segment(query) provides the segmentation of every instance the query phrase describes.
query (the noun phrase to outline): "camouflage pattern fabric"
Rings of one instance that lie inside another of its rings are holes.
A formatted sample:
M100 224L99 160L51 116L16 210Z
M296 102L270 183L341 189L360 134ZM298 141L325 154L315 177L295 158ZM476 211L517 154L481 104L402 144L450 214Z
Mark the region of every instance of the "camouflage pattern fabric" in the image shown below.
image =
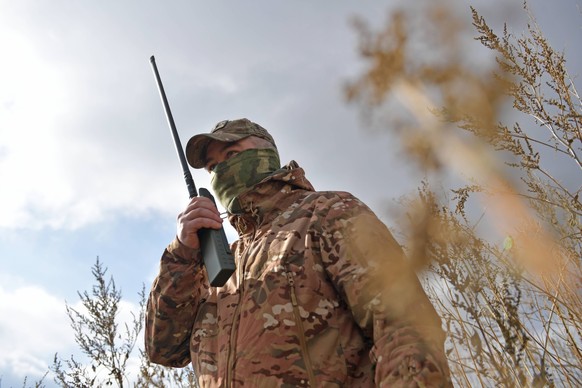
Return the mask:
M415 275L408 267L401 249L388 230L365 204L347 192L315 192L296 163L292 163L241 197L242 213L230 217L241 238L233 244L238 270L223 288L209 287L199 252L186 247L176 240L167 247L161 259L160 272L153 285L148 302L145 336L146 351L151 361L167 366L182 367L191 362L203 387L451 387L446 358L443 351L444 336L439 319Z
M211 185L216 196L222 205L231 213L240 211L241 208L236 199L241 193L249 191L255 185L272 174L280 168L279 154L276 150L271 148L261 149L252 148L241 152L234 156L218 164L211 172Z

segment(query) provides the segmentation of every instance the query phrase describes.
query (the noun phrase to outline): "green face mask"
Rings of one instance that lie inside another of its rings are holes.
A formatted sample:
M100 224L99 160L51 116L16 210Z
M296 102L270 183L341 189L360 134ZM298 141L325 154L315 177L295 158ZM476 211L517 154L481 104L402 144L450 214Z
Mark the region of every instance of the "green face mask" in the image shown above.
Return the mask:
M278 152L273 149L268 148L266 149L250 149L243 151L228 159L218 164L211 173L211 185L219 201L229 213L234 213L240 210L237 198L242 194L248 191L255 185L280 168L280 162Z

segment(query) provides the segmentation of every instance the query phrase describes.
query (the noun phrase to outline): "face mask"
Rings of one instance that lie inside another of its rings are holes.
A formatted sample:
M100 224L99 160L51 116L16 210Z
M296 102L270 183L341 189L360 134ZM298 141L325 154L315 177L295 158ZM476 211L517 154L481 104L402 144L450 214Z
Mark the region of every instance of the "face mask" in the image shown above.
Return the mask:
M218 199L228 212L234 213L240 210L240 206L237 199L240 195L248 191L255 185L280 168L280 162L278 152L273 149L268 148L264 149L253 149L245 150L226 160L218 164L211 173L211 185Z

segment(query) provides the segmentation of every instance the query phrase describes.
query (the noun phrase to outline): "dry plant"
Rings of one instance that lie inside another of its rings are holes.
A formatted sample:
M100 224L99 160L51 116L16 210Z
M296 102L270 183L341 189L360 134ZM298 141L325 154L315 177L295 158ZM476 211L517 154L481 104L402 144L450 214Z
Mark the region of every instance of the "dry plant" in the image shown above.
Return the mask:
M135 387L173 388L195 388L199 387L197 378L195 373L191 366L183 368L174 368L166 367L156 364L150 362L145 352L141 351L141 363L140 372Z
M580 199L582 168L582 103L574 84L565 67L565 56L550 46L525 3L524 8L529 20L523 36L515 37L506 27L499 36L478 12L472 8L472 25L482 46L492 50L497 61L491 61L461 39L467 36L467 24L452 12L454 2L427 3L414 11L402 9L392 14L384 30L373 31L361 20L355 22L360 38L360 54L368 65L363 74L346 88L347 100L360 103L367 119L384 124L402 147L406 156L417 164L428 176L416 194L408 197L402 232L407 250L415 266L426 268L426 286L443 318L449 337L446 348L454 380L457 386L582 386L582 205ZM450 181L451 172L468 181L464 186L445 190L429 183ZM508 117L508 103L512 104L515 123L508 126L500 123ZM571 175L563 182L554 174L566 170ZM482 60L476 65L468 59L480 55Z
M60 387L91 387L114 386L121 388L125 386L167 388L173 387L184 388L198 386L193 370L189 367L180 369L168 368L151 364L140 348L140 367L137 376L131 376L128 365L143 328L145 313L146 294L144 286L139 294L139 307L137 313L131 312L132 317L131 322L123 324L125 330L119 330L119 310L122 297L121 292L117 289L113 278L106 279L107 270L98 259L91 270L95 281L91 291L78 292L82 307L76 309L67 304L66 310L75 334L75 340L84 357L81 361L73 356L63 361L56 354L51 369L54 374L54 380ZM36 386L44 386L41 379Z

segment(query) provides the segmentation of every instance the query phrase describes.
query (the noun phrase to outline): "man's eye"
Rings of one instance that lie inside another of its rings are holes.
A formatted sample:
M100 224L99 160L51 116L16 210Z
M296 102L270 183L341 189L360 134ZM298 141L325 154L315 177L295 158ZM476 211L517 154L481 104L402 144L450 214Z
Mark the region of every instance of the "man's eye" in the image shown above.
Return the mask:
M229 159L239 153L238 151L232 150L230 151L228 151L225 156L225 159Z
M206 167L206 168L209 173L213 171L215 169L216 165L217 164L212 164Z

